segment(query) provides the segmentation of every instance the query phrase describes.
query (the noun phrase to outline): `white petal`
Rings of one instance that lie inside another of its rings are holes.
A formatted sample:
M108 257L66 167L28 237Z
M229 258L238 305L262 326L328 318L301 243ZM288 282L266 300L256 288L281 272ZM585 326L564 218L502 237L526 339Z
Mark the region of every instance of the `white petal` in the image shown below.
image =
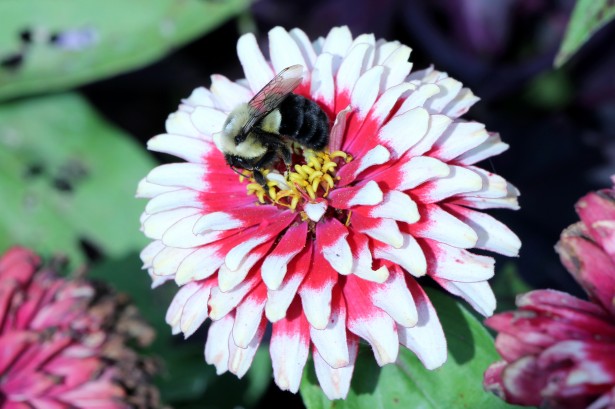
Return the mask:
M180 111L169 115L165 123L165 127L166 131L170 134L197 138L201 137L199 132L192 122L190 118L190 113Z
M467 88L463 88L451 102L442 109L442 113L453 118L457 118L461 116L467 112L470 108L473 105L481 99L477 97Z
M218 282L221 291L229 291L233 289L241 283L242 283L254 265L263 258L263 252L257 250L246 257L242 259L236 270L232 270L225 264L222 265L218 271Z
M415 326L409 327L397 326L400 343L414 352L428 370L432 370L437 368L444 364L447 358L447 344L446 339L435 309L426 295L419 285L413 281L410 286L416 303L418 315L418 321Z
M417 143L409 149L409 155L416 156L422 155L431 150L434 144L452 123L452 119L446 116L437 114L436 115L430 114L430 121L428 130L424 137Z
M211 319L215 321L229 314L244 298L255 286L257 284L252 280L245 280L231 290L223 292L218 288L213 288L211 294L209 302L210 314Z
M371 314L371 316L362 316L361 319L354 319L350 318L348 321L348 327L350 331L367 341L371 346L376 360L379 366L394 362L397 358L399 347L399 342L394 321L386 314L383 312L379 314Z
M334 242L330 246L322 247L321 250L324 257L335 270L344 275L350 274L352 269L352 253L350 248L346 239L347 233L341 236Z
M328 34L323 45L321 54L329 54L341 56L345 56L349 48L352 43L352 36L350 31L347 26L342 26L340 27L333 27Z
M294 274L286 280L279 286L277 290L268 290L267 296L267 300L265 308L265 312L267 319L271 322L275 322L285 317L288 309L296 294L298 289L304 278L304 275L300 274Z
M367 229L363 229L360 231L377 240L390 245L396 248L400 248L404 242L403 236L399 229L397 222L391 219L383 219L378 219L378 224L375 226Z
M446 164L434 158L420 156L418 157L414 157L404 164L400 170L403 174L402 181L399 186L395 186L395 189L400 191L412 189L425 182L431 179L445 177L449 175L451 171L450 167Z
M215 107L215 98L209 90L204 87L198 87L193 90L188 98L182 100L182 103L188 105L192 107L200 106Z
M396 115L381 128L378 134L378 140L392 149L396 157L400 157L411 147L420 141L426 134L429 128L430 117L427 111L422 108L416 108L400 115Z
M484 213L471 210L464 207L455 207L455 211L460 212L460 216L464 222L474 229L478 236L476 247L508 256L517 256L521 245L521 241L508 227L491 216Z
M480 145L473 149L459 156L456 160L460 163L467 165L474 164L490 157L495 156L505 151L509 148L508 144L502 142L499 134L490 134L490 137Z
M231 214L219 211L220 212L214 212L203 215L197 221L194 226L193 231L194 234L200 234L204 232L213 230L222 231L230 230L244 226L245 221L233 218Z
M175 191L179 189L175 187L163 186L159 185L148 182L146 177L140 180L138 184L136 195L137 198L152 198L160 194Z
M419 277L425 275L427 270L427 263L423 252L421 248L413 237L406 233L402 233L403 241L403 245L397 248L384 244L380 245L374 249L374 255L376 258L380 258L388 260L399 265L405 270L414 276Z
M381 89L382 76L384 72L384 68L381 66L377 66L368 70L360 76L352 90L351 97L351 103L353 107L357 109L360 120L361 119L365 118L377 99Z
M229 355L229 340L231 337L231 333L233 326L234 318L230 315L228 315L217 321L212 322L209 328L204 354L205 354L205 359L208 364L213 364L216 368L216 373L219 375L227 371L228 371Z
M246 102L252 97L253 93L250 89L230 80L222 75L216 74L211 76L212 83L210 89L217 99L219 103L219 109L222 111L228 112L235 108L239 104ZM222 129L221 126L218 131ZM193 122L195 121L193 117Z
M442 112L447 105L456 97L462 88L462 84L458 81L452 78L448 77L441 80L437 82L437 86L440 88L439 92L428 100L425 104L427 108L435 112Z
M432 96L437 94L441 90L434 84L421 84L412 92L409 95L402 104L398 110L398 114L402 114L412 109L419 107L423 107L426 100Z
M349 52L342 62L336 75L336 83L338 88L337 93L340 94L345 93L350 94L360 76L363 73L370 48L369 44L357 44Z
M389 276L387 281L383 285L375 287L371 295L371 298L375 306L376 306L384 311L399 324L408 327L416 325L418 318L417 310L411 293L408 289L402 272L397 268Z
M320 352L322 359L326 361L329 366L335 368L340 368L350 364L350 360L348 344L348 340L346 334L346 315L345 310L334 309L330 317L328 324L322 329L310 328L311 339L315 346Z
M402 83L410 72L413 64L408 61L412 49L404 45L400 45L392 54L387 57L383 64L385 66L389 69L385 84L385 89L387 89L398 84Z
M478 239L477 233L469 226L437 205L427 205L422 209L421 221L416 225L411 227L414 236L417 237L427 238L459 248L474 248Z
M165 322L173 328L173 333L176 334L180 332L179 324L184 310L185 305L189 298L197 292L200 288L199 283L189 283L178 290L167 310L165 318Z
M250 341L245 348L239 346L234 344L232 338L229 338L229 357L228 370L236 375L240 379L246 374L249 369L260 344L264 332L263 327L265 326L261 326Z
M483 186L483 182L481 176L471 170L463 167L450 165L450 175L445 177L430 181L429 189L421 195L422 202L431 203L438 202L445 199L459 194L479 191Z
M494 273L494 258L474 254L469 251L444 244L429 241L428 243L432 250L434 255L434 259L430 266L430 276L457 282L474 282L485 281L493 277Z
M335 98L335 86L333 74L333 60L331 54L320 54L317 58L312 75L311 88L310 93L315 100L321 101L326 105L330 107L333 105Z
M299 294L301 297L303 311L308 321L314 328L321 329L325 328L329 322L331 311L332 288L335 282L329 281L327 284L318 288L309 288L306 286L302 286L299 290Z
M313 47L307 35L302 30L297 28L292 28L289 33L301 51L306 64L307 69L311 71L312 70L317 57Z
M239 348L247 348L256 336L260 326L265 305L265 300L263 299L258 300L254 297L247 296L237 308L235 314L235 322L232 333L234 342Z
M152 265L155 275L162 276L173 276L176 272L179 265L186 257L195 250L191 248L182 249L184 248L166 247L161 251L160 251L152 261Z
M313 355L315 370L319 383L326 396L330 399L345 399L349 390L357 354L358 350L358 342L355 340L350 342L349 347L349 361L353 364L339 368L333 368L323 359L318 350L314 350Z
M475 192L472 192L468 195L486 198L500 198L508 195L509 184L505 179L500 176L477 167L473 166L469 166L468 168L479 175L482 179L482 189Z
M160 240L155 240L148 244L140 253L140 257L143 263L143 268L150 268L156 255L166 247Z
M298 64L307 68L306 62L300 49L297 44L288 32L284 28L277 26L269 31L269 43L270 57L275 71L279 72L288 67Z
M208 305L207 305L211 290L211 285L201 285L199 288L186 302L181 315L180 326L181 331L184 333L184 337L187 338L195 332L201 326L208 316Z
M449 126L435 145L435 151L432 155L444 161L449 161L483 143L489 136L483 124L476 122L455 122Z
M227 118L227 114L219 110L206 107L196 107L190 118L195 127L203 134L211 137L213 135L221 131Z
M387 267L383 265L376 270L372 269L373 262L371 250L369 246L367 237L360 235L355 235L353 238L353 242L351 247L353 250L353 262L352 273L362 279L377 283L384 283L389 277L389 272Z
M170 186L200 190L205 190L208 185L204 180L208 171L203 165L194 163L183 162L181 163L171 163L158 166L149 172L147 176L147 180L152 183L166 186Z
M420 217L416 203L405 193L395 190L389 190L384 196L382 203L375 206L369 211L369 215L373 218L387 218L408 223L414 223L419 220Z
M160 194L150 200L145 207L145 211L149 214L154 214L160 212L181 208L201 208L201 202L199 196L199 192L187 189L179 189Z
M272 361L275 382L281 390L288 390L294 393L298 391L300 384L304 367L309 354L309 340L306 334L295 333L291 334L287 333L278 333L274 330L270 344L270 353Z
M232 271L238 270L240 266L251 251L259 245L263 243L270 238L266 235L258 236L247 239L231 249L227 254L225 258L225 263L228 268Z
M219 238L220 232L215 232L209 235L195 235L192 233L195 222L201 217L200 213L195 215L183 218L166 230L162 238L163 243L168 246L182 248L192 248L211 243Z
M487 281L477 282L457 282L440 279L434 277L435 280L445 289L452 294L459 296L465 300L479 313L487 317L492 315L496 305L496 299Z
M142 228L143 232L147 237L155 239L161 239L166 231L172 226L183 218L193 216L200 213L200 210L196 208L184 207L162 212L156 213L147 217L142 223Z
M201 139L171 134L160 134L150 139L147 143L147 148L152 151L167 153L185 160L189 162L198 163L202 162L202 159L214 146L205 142Z
M391 87L386 89L386 90L377 100L373 107L371 115L377 120L378 124L382 124L389 116L395 105L405 92L406 93L413 89L412 85L408 83L402 83Z
M239 59L241 63L247 80L253 93L260 91L267 83L273 79L274 73L257 44L255 36L251 32L241 36L237 44L237 51Z
M190 255L186 256L177 269L175 277L175 280L178 285L182 285L190 281L200 280L208 277L214 274L224 262L224 256L219 253L220 246L215 245L207 245L209 246L200 247Z
M326 201L322 200L323 201L319 201L312 203L308 203L304 205L303 209L310 220L314 222L318 222L326 212L328 206Z

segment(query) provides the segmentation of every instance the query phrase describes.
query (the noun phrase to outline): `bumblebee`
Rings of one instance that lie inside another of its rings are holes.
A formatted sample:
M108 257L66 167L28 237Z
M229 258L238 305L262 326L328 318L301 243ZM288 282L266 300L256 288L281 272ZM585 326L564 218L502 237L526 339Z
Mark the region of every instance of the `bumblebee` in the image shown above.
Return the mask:
M316 151L323 150L329 143L329 118L317 103L293 92L303 79L303 65L293 65L281 71L254 96L249 102L240 104L230 112L221 131L213 136L215 144L224 155L227 162L233 170L244 169L251 171L255 181L264 187L267 182L261 170L273 168L281 158L288 169L291 163L293 142Z

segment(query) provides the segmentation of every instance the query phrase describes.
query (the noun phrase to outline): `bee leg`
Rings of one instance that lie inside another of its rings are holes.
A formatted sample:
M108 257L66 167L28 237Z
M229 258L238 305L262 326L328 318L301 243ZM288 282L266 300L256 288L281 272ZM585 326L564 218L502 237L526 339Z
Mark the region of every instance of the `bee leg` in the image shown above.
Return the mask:
M287 179L290 173L291 169L292 158L292 154L289 148L285 145L280 145L279 150L280 148L281 155L283 160L286 167L286 175Z
M264 175L258 170L257 169L253 169L252 171L254 179L254 180L264 188L266 187L267 183L267 181Z

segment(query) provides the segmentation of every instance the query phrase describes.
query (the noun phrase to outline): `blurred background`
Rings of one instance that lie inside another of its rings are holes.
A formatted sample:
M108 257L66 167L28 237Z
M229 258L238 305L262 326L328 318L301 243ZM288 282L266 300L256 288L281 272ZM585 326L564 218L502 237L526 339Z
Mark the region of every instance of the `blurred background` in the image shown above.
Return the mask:
M309 0L286 1L278 0L184 0L126 3L112 0L105 7L60 0L54 5L25 0L0 4L0 200L0 251L19 241L47 254L65 250L77 265L91 264L92 275L115 283L119 288L131 292L146 316L159 321L165 310L155 304L168 302L168 293L135 290L149 287L147 274L140 271L138 253L146 241L140 236L137 219L145 203L134 199L136 184L157 162L173 160L144 151L146 140L164 131L164 120L195 87L210 85L209 75L219 72L234 80L243 76L236 54L236 40L246 31L254 32L266 51L267 31L275 26L302 28L311 39L326 35L332 26L347 25L353 34L370 33L411 46L414 70L433 65L468 86L481 99L465 117L485 123L488 130L499 132L511 149L482 166L503 176L521 190L521 211L492 212L521 237L523 245L519 259L497 259L497 270L522 277L523 286L560 289L580 295L580 290L563 268L553 248L563 228L576 221L573 205L586 192L611 186L610 176L615 173L615 30L613 23L600 29L559 69L553 65L576 2L571 0ZM250 374L233 398L206 394L218 385L236 385L230 374L212 381L213 369L193 359L196 350L201 350L204 333L191 337L194 349L188 350L180 339L167 340L168 328L158 322L164 341L172 344L170 371L182 367L181 376L167 382L163 396L177 408L216 407L268 407L273 402L303 408L300 396L281 392L271 385L266 353L255 362L268 375ZM135 271L128 281L120 272ZM208 403L194 404L203 395Z

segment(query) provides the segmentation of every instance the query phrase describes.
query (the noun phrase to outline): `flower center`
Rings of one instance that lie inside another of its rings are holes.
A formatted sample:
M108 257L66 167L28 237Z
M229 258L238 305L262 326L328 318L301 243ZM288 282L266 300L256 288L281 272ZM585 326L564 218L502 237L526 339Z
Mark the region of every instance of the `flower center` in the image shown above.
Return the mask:
M247 193L255 195L261 204L270 203L289 208L294 212L302 202L313 202L320 198L325 198L334 186L337 179L336 170L342 165L351 161L353 157L342 151L328 152L305 149L302 155L293 155L304 159L297 161L301 163L293 163L283 175L274 170L265 169L261 171L267 179L266 188L256 182L251 174L240 176L240 182L248 178Z

